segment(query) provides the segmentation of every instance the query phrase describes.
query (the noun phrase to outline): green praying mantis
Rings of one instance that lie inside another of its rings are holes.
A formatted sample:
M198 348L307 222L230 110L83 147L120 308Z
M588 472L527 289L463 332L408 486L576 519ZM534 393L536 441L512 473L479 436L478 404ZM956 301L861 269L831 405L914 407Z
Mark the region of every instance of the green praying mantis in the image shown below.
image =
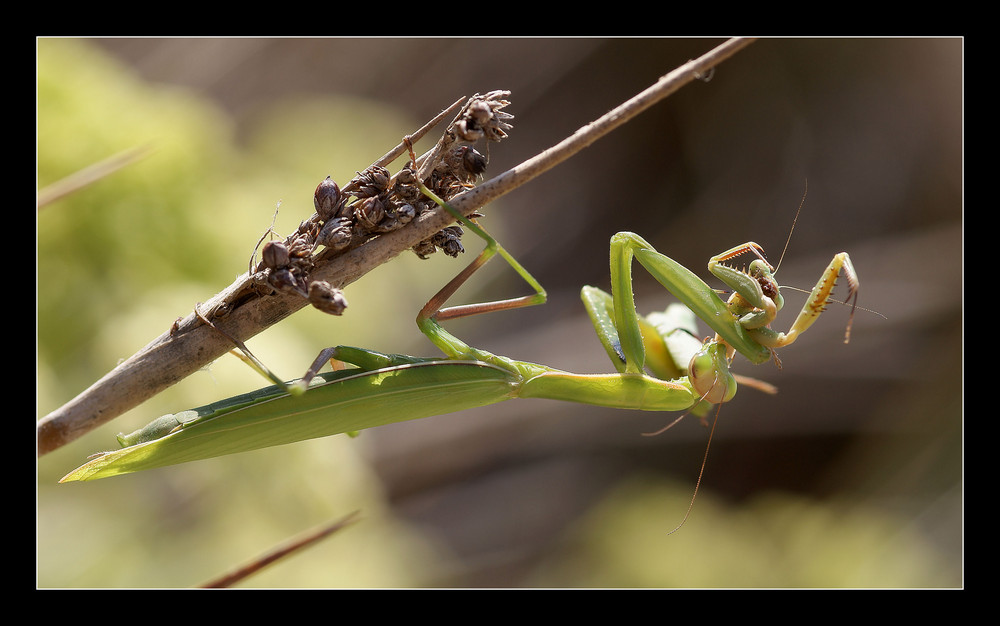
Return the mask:
M758 244L749 242L712 257L707 269L733 291L727 301L692 272L656 250L640 236L624 231L611 237L611 294L590 286L582 288L583 302L616 372L607 374L578 374L494 354L470 346L444 329L440 322L460 317L545 303L546 291L495 239L421 184L421 190L487 243L483 251L423 307L415 319L420 330L443 352L445 358L422 358L341 346L324 349L301 379L284 384L236 340L244 358L278 384L160 418L132 434L118 436L122 448L96 455L60 482L90 480L331 435L487 405L516 398L546 398L617 408L656 411L679 411L704 416L710 408L733 399L738 382L757 382L731 374L729 367L737 351L756 365L771 360L776 349L792 344L822 314L841 271L847 279L852 307L844 341L848 342L860 283L847 252L838 253L826 268L790 329L782 334L768 327L784 303L771 267ZM447 301L478 269L498 253L535 292L518 298L443 308ZM640 317L635 308L632 285L633 258L680 301L661 313ZM694 318L702 319L717 334L703 342L695 338ZM330 359L353 366L319 374L319 369ZM746 254L756 257L744 270L733 266L733 260Z

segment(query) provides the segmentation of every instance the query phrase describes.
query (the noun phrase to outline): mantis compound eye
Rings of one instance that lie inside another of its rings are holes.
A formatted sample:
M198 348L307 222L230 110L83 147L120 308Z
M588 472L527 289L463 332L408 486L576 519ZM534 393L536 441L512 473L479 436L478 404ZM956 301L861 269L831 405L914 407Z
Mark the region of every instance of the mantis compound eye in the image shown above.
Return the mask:
M725 343L711 342L704 345L692 358L688 367L689 376L695 389L704 400L713 404L727 402L733 398L736 392L737 386L736 380L729 371Z

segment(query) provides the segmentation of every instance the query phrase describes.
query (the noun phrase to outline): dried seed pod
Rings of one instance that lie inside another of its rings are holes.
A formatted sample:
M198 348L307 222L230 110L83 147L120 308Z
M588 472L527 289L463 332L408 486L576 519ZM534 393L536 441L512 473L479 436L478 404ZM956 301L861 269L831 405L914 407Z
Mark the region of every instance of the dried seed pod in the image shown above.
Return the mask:
M347 306L347 302L342 292L325 281L314 281L309 284L308 291L308 298L312 306L324 312L334 315L341 315Z
M457 226L450 226L433 235L431 240L434 245L442 249L445 254L452 257L457 257L460 253L464 253L464 248L461 243L460 239L463 232L461 228Z
M337 183L329 176L317 186L314 195L314 203L315 209L321 220L325 221L335 215L339 209L344 198Z
M270 270L268 278L268 284L277 291L293 291L298 292L303 295L306 295L300 283L288 268L279 268L281 269Z
M470 142L474 142L481 138L484 134L483 127L489 120L492 114L488 104L480 100L474 100L467 108L462 118L457 121L455 127L456 132L460 139Z
M416 210L414 206L408 203L399 206L394 209L394 218L403 225L409 223L416 215Z
M388 189L391 178L389 171L383 167L378 167L370 169L369 176L371 180L371 186L381 191L384 191Z
M475 176L482 174L487 169L487 160L484 155L470 146L463 146L457 150L461 153L463 167L466 171Z
M514 127L506 121L514 118L514 116L502 110L511 103L504 98L510 95L510 91L500 90L496 90L483 96L484 100L488 103L491 111L491 118L482 126L488 140L499 142L508 136L507 132Z
M422 195L416 183L416 175L414 171L408 168L403 168L396 174L396 183L392 190L392 195L396 198L405 203L413 204L420 199Z
M409 167L405 167L398 172L396 178L397 184L406 185L414 185L416 182L416 173Z
M365 230L370 231L374 231L385 216L385 212L384 203L377 197L368 197L355 204L354 214L358 224Z
M464 172L464 168L461 170L453 170L462 172L462 178L451 172L442 174L435 172L432 176L430 188L439 196L446 201L449 200L458 194L473 186L471 182L474 177Z
M424 198L417 202L412 203L415 208L418 216L422 214L437 207L437 205L434 201Z
M454 126L455 131L458 137L465 141L474 142L484 136L491 141L499 141L507 137L507 131L513 127L505 120L514 119L512 115L501 110L510 103L503 98L510 95L509 91L497 90L486 94L473 96L472 100Z
M352 236L352 222L349 218L343 217L339 217L327 222L319 232L316 238L315 246L322 245L334 251L338 251L345 248L350 244Z
M263 247L261 254L265 268L273 270L277 270L287 268L290 263L290 256L288 247L283 242L268 241Z
M427 239L420 242L412 247L413 252L421 259L426 259L437 250L431 239Z
M262 264L267 270L267 284L273 289L279 291L294 291L306 297L305 284L295 273L306 271L303 264L311 268L311 263L308 259L294 258L290 255L288 247L282 242L271 241L266 243L262 249Z
M297 261L305 260L311 255L315 247L314 244L315 239L313 232L308 231L306 232L298 232L291 236L286 240L286 244L290 258Z
M398 207L387 209L385 217L378 225L376 231L380 233L390 232L398 229L410 222L416 215L416 210L411 204L404 204Z
M297 243L302 243L311 246L319 232L322 225L316 214L309 219L301 222L296 232L291 236L288 239Z
M387 190L389 187L391 177L388 170L384 167L372 165L363 172L357 172L358 175L350 181L349 186L355 190L350 193L359 198L365 198L379 195Z

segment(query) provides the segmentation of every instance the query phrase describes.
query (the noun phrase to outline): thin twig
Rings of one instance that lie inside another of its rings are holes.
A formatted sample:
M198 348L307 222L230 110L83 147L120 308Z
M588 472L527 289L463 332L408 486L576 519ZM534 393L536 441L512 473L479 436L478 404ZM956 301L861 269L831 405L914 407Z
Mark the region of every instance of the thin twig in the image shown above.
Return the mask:
M192 313L68 403L40 420L36 430L39 455L52 451L134 407L228 352L233 346L224 336L198 321ZM687 62L658 80L655 84L598 119L586 125L558 144L449 201L452 206L466 215L524 184L567 159L687 84L706 76L711 69L751 43L753 39L731 39L697 59ZM426 212L401 229L381 235L346 253L330 258L320 255L311 276L314 280L325 280L335 287L342 288L452 223L454 219L443 210ZM216 312L222 307L229 314L213 319L231 335L244 341L305 306L306 302L299 296L281 293L266 297L248 297L248 275L243 275L228 288L204 304L201 310Z
M49 185L38 192L36 200L36 207L39 211L46 206L99 180L148 155L152 150L148 147L140 147L124 151L85 168Z
M272 549L252 561L201 585L200 588L228 588L242 581L277 561L310 546L353 523L359 519L359 512L355 511L345 517L315 529L311 530Z

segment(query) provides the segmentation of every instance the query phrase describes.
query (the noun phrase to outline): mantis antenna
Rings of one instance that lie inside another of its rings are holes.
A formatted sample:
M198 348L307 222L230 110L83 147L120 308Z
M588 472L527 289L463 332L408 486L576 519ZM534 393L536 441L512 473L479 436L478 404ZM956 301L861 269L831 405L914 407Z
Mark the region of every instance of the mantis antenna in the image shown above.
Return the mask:
M785 254L789 246L792 234L794 231L795 226L808 192L808 180L806 179L805 184L805 188L798 208L792 222L786 241L785 245L781 254L777 265L773 273L777 273L783 260Z
M679 530L686 522L692 511L707 464L708 455L722 405L719 403L712 423L695 486L687 509L680 523L666 534L670 535ZM776 274L787 251L798 218L804 203L808 190L808 180L801 199L800 204L793 219L785 244L774 272ZM644 433L644 436L656 436L666 431L688 415L689 411L683 414L664 427L652 433ZM775 393L777 389L771 388L770 393ZM702 401L708 395L710 391L703 396ZM717 379L713 387L719 382Z

